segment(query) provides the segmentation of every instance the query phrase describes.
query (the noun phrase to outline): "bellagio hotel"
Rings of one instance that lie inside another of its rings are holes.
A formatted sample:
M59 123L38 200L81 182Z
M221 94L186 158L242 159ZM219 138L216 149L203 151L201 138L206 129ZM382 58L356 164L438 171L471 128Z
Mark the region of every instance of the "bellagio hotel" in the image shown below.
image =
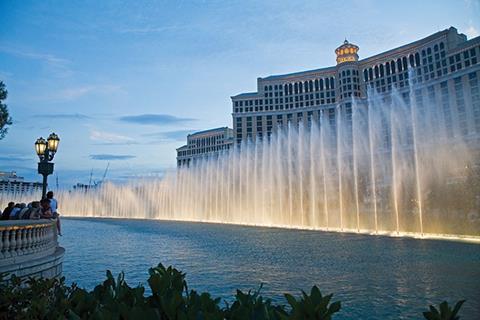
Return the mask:
M480 136L480 93L479 89L480 73L480 36L469 40L464 34L459 34L454 26L427 37L406 45L360 60L358 55L359 47L346 41L335 50L336 56L336 66L281 75L275 75L257 79L257 91L232 96L234 141L238 143L247 139L255 140L259 138L268 137L276 130L289 122L296 124L303 120L318 120L321 113L333 120L338 106L350 113L352 97L360 101L365 101L369 92L375 91L386 96L394 87L404 96L409 94L409 81L415 84L415 98L420 99L426 97L437 106L448 132L453 134ZM413 74L413 79L408 79Z

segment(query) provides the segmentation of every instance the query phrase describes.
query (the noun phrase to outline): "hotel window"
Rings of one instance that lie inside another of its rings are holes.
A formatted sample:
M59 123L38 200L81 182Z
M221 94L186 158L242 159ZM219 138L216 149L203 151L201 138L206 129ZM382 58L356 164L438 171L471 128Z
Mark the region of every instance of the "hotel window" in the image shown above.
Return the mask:
M478 82L478 78L476 72L474 72L469 74L469 81L471 93L472 107L473 111L474 119L475 130L479 133L480 133L480 92Z
M441 91L442 105L443 113L446 129L446 133L448 137L453 137L453 125L452 116L450 108L449 95L448 88L448 84L446 81L441 83Z
M461 77L459 77L454 79L454 84L456 99L457 109L459 120L460 129L463 136L468 134L468 132L467 119L465 101L463 91L463 86Z

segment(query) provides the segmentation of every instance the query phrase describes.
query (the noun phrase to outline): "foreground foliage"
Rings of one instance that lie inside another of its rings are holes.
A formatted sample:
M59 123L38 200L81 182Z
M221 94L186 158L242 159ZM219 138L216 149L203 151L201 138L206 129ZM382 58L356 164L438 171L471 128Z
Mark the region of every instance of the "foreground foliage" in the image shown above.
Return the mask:
M0 284L0 319L120 319L219 320L226 319L291 320L304 319L329 320L342 308L339 301L331 303L332 295L323 295L315 285L309 293L303 292L300 297L296 298L289 294L285 294L287 305L276 305L269 299L264 299L260 294L261 286L258 291L244 293L238 289L231 305L227 303L221 308L221 298L212 298L209 293L198 293L194 290L189 290L185 278L185 274L172 267L165 267L160 263L157 267L150 269L148 283L151 294L146 296L144 286L131 287L126 283L123 272L115 279L110 271L107 271L107 279L91 291L80 288L74 284L67 286L64 279L28 279L24 281L14 276ZM433 320L456 320L458 312L464 301L460 301L452 311L445 301L440 306L440 312L430 305L430 312L424 312L425 319Z

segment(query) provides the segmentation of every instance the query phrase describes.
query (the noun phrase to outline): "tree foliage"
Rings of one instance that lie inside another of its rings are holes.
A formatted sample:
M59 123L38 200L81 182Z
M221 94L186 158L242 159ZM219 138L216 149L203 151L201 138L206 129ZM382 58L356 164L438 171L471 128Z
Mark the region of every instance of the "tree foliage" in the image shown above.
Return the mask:
M8 94L8 92L5 85L2 80L1 82L0 80L0 140L3 139L6 134L8 130L8 126L12 124L12 120L9 114L7 106L4 102L7 98Z

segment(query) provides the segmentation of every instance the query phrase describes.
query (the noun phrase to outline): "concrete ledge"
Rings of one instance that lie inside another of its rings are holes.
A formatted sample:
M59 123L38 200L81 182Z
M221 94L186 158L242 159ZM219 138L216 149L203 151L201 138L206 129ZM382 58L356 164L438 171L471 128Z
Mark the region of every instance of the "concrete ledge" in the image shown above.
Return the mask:
M65 249L62 247L57 247L55 251L49 255L40 257L36 259L26 260L20 263L16 263L11 265L0 267L0 273L14 274L19 277L25 278L30 277L43 277L48 278L59 277L62 272L62 266Z

